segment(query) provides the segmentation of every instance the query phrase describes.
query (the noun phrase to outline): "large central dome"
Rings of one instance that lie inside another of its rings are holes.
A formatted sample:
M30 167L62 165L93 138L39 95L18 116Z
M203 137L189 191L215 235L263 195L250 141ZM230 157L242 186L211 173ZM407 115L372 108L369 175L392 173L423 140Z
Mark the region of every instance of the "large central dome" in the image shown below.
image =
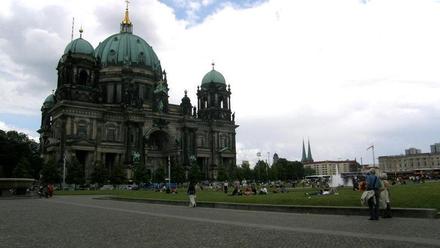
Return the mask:
M120 32L122 33L115 34L107 38L99 44L95 51L95 57L100 58L102 66L117 65L122 65L143 66L150 67L154 71L161 71L160 61L150 45L140 37L131 33L125 32Z
M128 9L126 9L125 17L121 25L121 29L120 33L112 35L99 44L95 51L95 57L99 58L103 67L114 65L124 65L142 67L146 67L152 70L152 71L161 72L161 68L160 61L150 45L142 38L136 35L132 34L132 24L128 16Z

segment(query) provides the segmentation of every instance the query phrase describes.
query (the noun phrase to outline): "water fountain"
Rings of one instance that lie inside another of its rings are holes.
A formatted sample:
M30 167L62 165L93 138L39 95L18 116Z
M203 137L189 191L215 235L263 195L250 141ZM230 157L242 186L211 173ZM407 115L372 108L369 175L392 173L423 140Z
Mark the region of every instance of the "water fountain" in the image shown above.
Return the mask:
M336 164L336 174L331 176L330 181L330 187L332 188L336 188L342 186L352 186L352 184L351 180L346 179L345 181L344 179L339 172L339 166L340 165Z

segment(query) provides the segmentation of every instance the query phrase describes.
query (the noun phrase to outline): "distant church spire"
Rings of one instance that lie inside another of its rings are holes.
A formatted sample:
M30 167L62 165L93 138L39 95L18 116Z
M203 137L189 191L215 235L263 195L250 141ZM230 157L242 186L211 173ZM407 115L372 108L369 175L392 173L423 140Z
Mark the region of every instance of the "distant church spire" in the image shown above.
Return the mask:
M308 140L308 151L307 158L308 162L313 162L312 154L311 153L310 140Z
M126 4L125 14L121 24L121 32L125 32L132 33L132 25L133 27L131 20L130 22L129 13L128 7L130 2L128 1L130 0L125 0Z
M304 139L303 138L302 149L302 157L301 162L307 162L307 159L305 149Z

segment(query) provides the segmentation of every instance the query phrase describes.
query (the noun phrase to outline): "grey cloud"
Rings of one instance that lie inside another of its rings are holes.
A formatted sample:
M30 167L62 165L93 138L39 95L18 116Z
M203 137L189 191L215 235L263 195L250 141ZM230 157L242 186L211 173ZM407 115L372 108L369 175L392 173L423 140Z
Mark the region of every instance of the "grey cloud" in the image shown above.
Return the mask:
M12 2L11 9L12 17L1 17L0 38L7 40L2 47L3 52L7 54L14 63L22 67L24 73L35 76L33 81L25 84L25 91L39 93L46 92L56 84L56 73L55 68L64 42L69 40L67 39L70 25L65 17L68 12L60 6L49 6L38 11L21 6L18 2ZM64 40L59 34L65 38ZM8 76L13 78L13 75Z
M372 154L365 149L373 143L376 147L376 156L387 155L395 155L403 153L406 148L414 146L428 152L430 144L440 141L438 133L438 126L440 126L440 113L436 107L423 106L418 109L422 114L413 119L410 114L402 116L393 112L389 112L384 108L385 113L378 115L382 118L370 123L345 122L352 113L348 112L343 115L319 115L308 113L304 113L294 116L270 118L252 118L242 119L237 122L240 126L237 131L237 141L244 145L244 149L266 151L272 154L276 152L282 157L286 157L290 159L301 159L302 139L310 138L313 156L318 160L335 159L359 159L363 157L364 162L372 162Z

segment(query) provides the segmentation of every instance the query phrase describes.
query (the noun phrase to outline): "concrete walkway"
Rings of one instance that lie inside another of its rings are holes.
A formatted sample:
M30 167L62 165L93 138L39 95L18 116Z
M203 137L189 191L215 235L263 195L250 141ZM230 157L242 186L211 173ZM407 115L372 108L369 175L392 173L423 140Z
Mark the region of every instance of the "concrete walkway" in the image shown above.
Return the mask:
M214 208L228 209L245 210L260 211L281 212L294 213L317 214L340 215L346 215L367 216L369 215L367 207L354 207L332 206L318 206L288 205L251 204L228 203L220 202L197 202L197 207ZM424 208L392 208L392 214L394 217L417 218L439 218L440 216L436 209ZM108 196L105 197L98 197L94 199L107 200L113 200L146 203L157 204L178 205L183 206L189 205L187 201L176 201L152 199L138 199Z
M376 221L370 221L367 216L326 215L322 214L303 214L200 207L190 208L182 201L185 206L176 206L165 204L152 204L115 200L95 200L96 196L56 196L48 199L4 200L0 201L0 247L69 248L104 247L108 248L127 247L133 248L154 247L162 248L167 247L191 248L200 247L239 248L296 247L308 248L317 247L359 248L386 247L411 248L416 247L440 247L440 219L400 218L383 219Z

